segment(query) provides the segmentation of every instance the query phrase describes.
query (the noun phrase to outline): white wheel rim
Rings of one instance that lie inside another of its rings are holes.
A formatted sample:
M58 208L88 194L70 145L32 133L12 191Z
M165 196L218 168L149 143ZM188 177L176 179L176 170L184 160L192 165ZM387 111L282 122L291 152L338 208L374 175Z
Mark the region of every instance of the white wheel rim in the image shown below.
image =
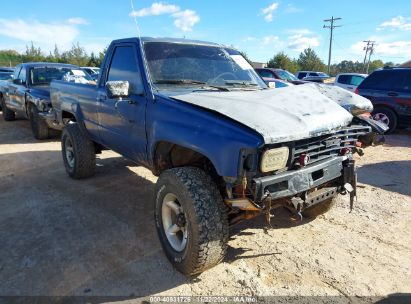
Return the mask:
M178 201L177 197L172 193L168 193L164 198L162 204L162 219L163 229L168 241L170 245L175 251L180 252L184 250L186 246L188 237L188 233L186 217L185 213L181 205Z
M382 122L387 125L389 125L390 121L389 117L383 113L376 113L373 117L374 120Z
M74 155L74 150L71 139L68 136L65 140L65 152L66 160L69 166L72 168L74 167L75 158Z

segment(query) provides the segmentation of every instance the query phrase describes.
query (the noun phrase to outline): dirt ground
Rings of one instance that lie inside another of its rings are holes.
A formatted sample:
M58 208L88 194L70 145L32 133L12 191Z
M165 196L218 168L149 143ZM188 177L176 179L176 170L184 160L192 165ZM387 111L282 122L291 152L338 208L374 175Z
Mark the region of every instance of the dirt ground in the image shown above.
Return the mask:
M366 149L366 155L358 160L359 172L358 202L353 212L349 213L348 197L341 197L336 207L326 214L312 221L294 222L289 219L287 212L279 211L273 221L274 228L265 233L263 217L235 226L232 232L227 257L223 263L195 278L188 278L173 270L162 251L157 237L153 220L152 195L156 178L146 169L139 167L112 152L104 152L98 158L97 175L91 179L76 181L67 177L62 163L59 139L36 141L32 137L28 122L23 120L5 123L1 118L0 127L0 296L110 296L110 302L119 302L126 296L131 303L144 296L158 295L297 296L331 296L350 297L367 302L367 296L384 297L393 294L411 293L411 236L410 231L411 205L411 131L403 131L387 136L387 145Z

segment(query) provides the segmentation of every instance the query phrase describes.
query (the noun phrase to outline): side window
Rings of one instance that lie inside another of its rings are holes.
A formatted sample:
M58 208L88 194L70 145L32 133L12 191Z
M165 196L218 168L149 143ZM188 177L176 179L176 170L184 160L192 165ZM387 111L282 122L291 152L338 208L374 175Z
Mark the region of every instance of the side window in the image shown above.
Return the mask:
M309 73L309 76L319 76L318 73Z
M16 67L13 74L13 79L17 79L22 67L20 66L16 66Z
M384 70L380 71L374 72L363 81L361 85L361 88L365 89L384 90L391 90L393 89L393 85L397 80L396 73L393 71L389 70L385 71Z
M272 73L270 71L264 70L259 70L259 74L261 77L270 78L274 78Z
M364 78L360 76L356 76L354 74L351 78L350 84L356 86L360 85L364 79Z
M299 79L303 79L302 78L306 77L307 73L299 73L298 76Z
M340 75L338 78L338 83L345 84L350 84L351 76L349 75Z
M135 49L131 46L119 46L115 48L114 54L111 61L110 67L108 72L107 81L128 81L130 85L130 93L140 93L143 91L143 87L141 75L139 69L136 58Z
M18 79L22 80L23 83L26 83L26 69L23 67L20 72L18 78Z
M404 92L411 92L411 70L405 70L403 71L398 71L398 74L401 75L402 80L398 84L395 89Z

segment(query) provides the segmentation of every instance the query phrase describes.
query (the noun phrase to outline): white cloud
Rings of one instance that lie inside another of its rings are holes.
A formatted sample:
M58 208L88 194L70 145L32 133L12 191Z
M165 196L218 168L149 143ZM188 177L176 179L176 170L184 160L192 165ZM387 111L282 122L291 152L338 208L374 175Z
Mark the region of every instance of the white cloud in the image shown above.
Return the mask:
M66 21L70 24L77 25L88 25L89 23L86 19L78 17L72 17L74 18L70 18Z
M396 17L395 17L390 20L384 22L380 24L380 25L377 29L377 31L384 30L382 29L402 30L406 31L407 30L411 30L411 18L406 18L402 16L398 16Z
M129 16L136 17L157 16L159 15L176 13L177 12L181 10L178 6L171 4L166 4L159 2L157 3L153 3L150 7L141 9L136 11L132 11Z
M241 40L244 42L254 41L258 38L251 36L247 36L249 37L245 37L244 39Z
M270 35L271 36L267 36L263 37L261 43L265 46L270 44L279 42L279 38L278 36Z
M314 48L312 47L316 47L320 45L319 38L316 36L312 34L309 35L301 33L296 34L288 37L288 48L295 51L299 51L300 52L309 47Z
M200 19L200 18L195 11L191 10L185 10L173 14L172 16L175 18L174 25L178 28L184 32L192 31L192 27L201 20Z
M179 29L184 32L191 31L193 26L200 21L200 18L196 11L187 9L188 10L182 10L179 6L172 4L167 4L160 2L156 2L149 7L138 10L132 11L129 15L132 17L145 17L149 16L170 15L174 18L174 25Z
M48 46L56 44L69 47L79 34L79 32L76 25L64 22L58 23L43 23L35 20L9 19L0 19L0 35L5 36L26 42L32 41L35 43Z
M278 8L279 4L280 3L273 3L267 7L262 9L261 11L264 16L264 18L267 22L271 22L273 18L273 12Z
M375 47L374 57L383 56L388 57L392 56L397 57L403 57L403 61L407 58L411 57L411 40L400 40L396 41L386 42L379 41ZM359 55L364 55L364 41L359 41L351 46L350 49L354 52Z

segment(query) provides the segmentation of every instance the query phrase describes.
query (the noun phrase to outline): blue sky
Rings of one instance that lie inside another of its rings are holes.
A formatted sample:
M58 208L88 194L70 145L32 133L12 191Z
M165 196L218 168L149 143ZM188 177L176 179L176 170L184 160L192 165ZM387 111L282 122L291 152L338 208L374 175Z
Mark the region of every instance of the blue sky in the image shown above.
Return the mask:
M183 37L211 41L233 46L247 53L251 60L265 62L279 51L283 51L292 57L297 57L300 51L310 45L326 63L328 56L329 30L323 28L324 20L333 16L343 18L336 23L343 26L335 29L332 62L338 62L344 59L363 61L363 40L377 40L376 51L372 58L386 61L401 62L411 59L411 0L371 1L334 1L330 0L292 1L281 0L275 1L216 0L198 1L171 0L163 1L134 0L136 18L137 18L142 36L171 37ZM90 52L101 50L113 39L136 36L137 32L131 13L130 0L73 0L65 1L39 0L20 0L18 1L2 1L0 15L0 49L15 49L22 52L30 41L45 50L52 50L55 43L63 50L78 42Z

